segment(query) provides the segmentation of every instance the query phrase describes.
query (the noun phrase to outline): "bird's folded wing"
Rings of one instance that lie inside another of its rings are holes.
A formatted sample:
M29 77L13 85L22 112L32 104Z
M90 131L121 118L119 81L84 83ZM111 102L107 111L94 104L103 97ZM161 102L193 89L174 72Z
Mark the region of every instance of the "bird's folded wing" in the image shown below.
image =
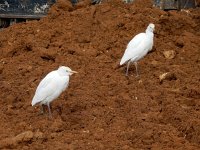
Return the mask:
M125 63L131 59L137 56L134 55L137 54L138 48L138 47L145 37L145 33L141 33L137 35L128 43L128 44L124 54L120 62L120 66L121 65Z
M55 84L56 76L56 72L52 71L54 72L50 72L39 84L37 88L34 96L32 101L32 105L34 105L42 101L51 95L56 89Z
M135 47L145 38L146 34L144 33L140 33L138 34L128 43L127 48L130 47Z

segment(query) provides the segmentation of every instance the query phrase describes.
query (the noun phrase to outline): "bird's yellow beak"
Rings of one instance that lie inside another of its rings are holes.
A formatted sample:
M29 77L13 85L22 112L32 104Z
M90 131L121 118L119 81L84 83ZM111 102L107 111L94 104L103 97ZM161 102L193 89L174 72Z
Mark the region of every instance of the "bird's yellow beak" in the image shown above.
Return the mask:
M79 72L73 71L69 71L72 73L77 73Z

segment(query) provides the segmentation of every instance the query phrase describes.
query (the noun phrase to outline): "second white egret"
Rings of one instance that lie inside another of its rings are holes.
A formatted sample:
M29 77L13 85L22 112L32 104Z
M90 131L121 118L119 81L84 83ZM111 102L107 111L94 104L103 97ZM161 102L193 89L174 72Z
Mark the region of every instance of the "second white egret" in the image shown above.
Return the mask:
M137 61L144 57L148 52L149 51L152 49L153 45L153 40L154 34L153 32L155 28L155 25L152 23L150 23L147 28L145 33L141 33L136 35L128 44L124 54L120 62L120 65L127 63L126 77L128 74L129 66L131 62L134 62L136 70L137 77L139 75L138 72Z

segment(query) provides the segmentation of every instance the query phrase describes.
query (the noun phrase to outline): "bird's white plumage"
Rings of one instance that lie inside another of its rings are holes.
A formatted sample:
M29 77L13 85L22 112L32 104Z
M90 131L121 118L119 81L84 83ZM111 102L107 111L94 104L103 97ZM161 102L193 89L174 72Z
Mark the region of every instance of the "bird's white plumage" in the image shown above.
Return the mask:
M73 71L69 68L64 66L60 67L58 68L60 69L51 72L48 74L46 76L39 84L37 88L34 96L32 100L32 106L33 106L38 103L43 104L47 104L49 103L58 97L67 87L69 83L69 77L72 73L70 72Z
M136 58L134 59L138 58L139 53L138 55L139 51L140 53L139 47L140 49L140 45L142 45L142 40L140 40L145 38L145 33L141 33L137 35L129 42L129 45L128 43L127 47L123 56L120 62L120 66L121 65L125 63L131 59L134 58L132 59Z
M65 76L61 77L58 73L57 71L52 71L41 81L37 89L34 97L33 98L32 102L32 106L40 102L43 104L47 104L45 103L50 102L55 99L65 90L68 85L69 80L69 76Z
M148 52L149 51L152 49L153 45L153 31L155 26L151 22L147 28L145 33L141 33L136 35L128 44L124 54L120 62L120 66L129 61L134 62L135 62L139 60L145 56Z
M144 33L137 34L128 44L123 56L120 62L120 65L124 65L122 64L128 63L127 66L126 75L128 75L128 71L130 63L133 62L135 63L136 71L138 77L137 61L144 57L148 52L149 51L152 49L153 45L153 39L154 35L153 33L155 26L154 24L150 23L146 30L146 32Z

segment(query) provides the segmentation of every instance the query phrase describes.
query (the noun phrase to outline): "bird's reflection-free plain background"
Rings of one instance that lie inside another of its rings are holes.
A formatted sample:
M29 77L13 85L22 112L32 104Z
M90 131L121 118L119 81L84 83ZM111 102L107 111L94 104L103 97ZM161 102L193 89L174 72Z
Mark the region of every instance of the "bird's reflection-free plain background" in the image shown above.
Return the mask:
M60 0L50 11L48 17L38 21L32 21L25 23L16 24L0 32L0 134L0 148L35 149L57 149L61 148L72 149L152 149L199 149L200 136L200 90L199 85L200 75L200 27L200 9L198 8L188 11L171 11L165 12L157 8L153 8L150 0L138 1L132 4L125 4L118 0L108 1L99 5L89 6L86 1L81 3L73 10L69 1ZM56 69L60 65L66 65L80 73L71 77L69 88L56 100L52 103L54 120L49 120L47 115L38 115L39 107L31 107L31 101L39 81L49 72ZM155 23L155 44L152 52L139 62L140 77L136 78L134 64L130 69L128 79L125 75L125 66L120 68L116 67L119 63L128 42L137 34L144 31L150 22ZM159 76L169 71L169 75L160 82Z

